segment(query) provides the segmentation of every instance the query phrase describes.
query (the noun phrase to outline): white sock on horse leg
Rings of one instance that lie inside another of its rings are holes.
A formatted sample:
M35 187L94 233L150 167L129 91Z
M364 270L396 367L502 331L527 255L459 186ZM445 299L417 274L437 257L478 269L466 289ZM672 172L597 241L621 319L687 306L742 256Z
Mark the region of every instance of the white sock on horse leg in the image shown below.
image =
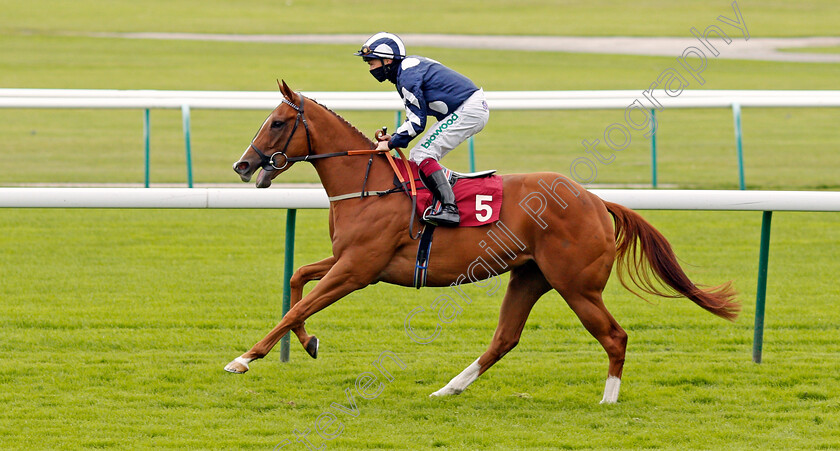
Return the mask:
M245 366L246 369L249 369L249 363L254 359L247 359L240 356L240 357L235 358L234 361L239 363Z
M605 387L604 394L603 398L600 403L602 404L607 403L609 404L617 402L621 382L620 378L610 375L607 379Z
M477 379L480 370L480 366L477 359L463 371L449 382L446 386L430 395L432 397L450 395L456 395L462 392L473 382Z

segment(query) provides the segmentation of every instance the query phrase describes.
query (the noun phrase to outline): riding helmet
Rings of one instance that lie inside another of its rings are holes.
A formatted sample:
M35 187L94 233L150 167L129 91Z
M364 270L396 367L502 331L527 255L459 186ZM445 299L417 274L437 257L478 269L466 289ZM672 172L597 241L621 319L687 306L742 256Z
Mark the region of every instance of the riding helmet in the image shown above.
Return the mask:
M401 39L397 36L393 34L385 32L380 32L367 39L359 51L355 52L354 55L361 56L364 60L379 59L386 59L401 60L406 57L405 47Z

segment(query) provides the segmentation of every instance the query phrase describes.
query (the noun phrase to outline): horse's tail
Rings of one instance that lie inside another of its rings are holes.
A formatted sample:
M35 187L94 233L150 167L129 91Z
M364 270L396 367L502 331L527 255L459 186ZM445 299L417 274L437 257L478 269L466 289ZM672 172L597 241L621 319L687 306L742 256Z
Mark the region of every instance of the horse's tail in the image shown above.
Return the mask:
M619 278L623 286L636 295L643 297L629 287L625 277L625 273L637 288L650 294L673 298L684 296L703 308L716 315L729 320L734 320L742 307L736 299L736 293L729 282L716 287L701 289L690 280L681 267L669 243L664 236L642 217L631 209L614 203L604 201L607 209L615 219L616 249L616 256ZM651 279L651 269L656 279L673 290L665 290ZM640 252L636 252L637 242L641 245Z

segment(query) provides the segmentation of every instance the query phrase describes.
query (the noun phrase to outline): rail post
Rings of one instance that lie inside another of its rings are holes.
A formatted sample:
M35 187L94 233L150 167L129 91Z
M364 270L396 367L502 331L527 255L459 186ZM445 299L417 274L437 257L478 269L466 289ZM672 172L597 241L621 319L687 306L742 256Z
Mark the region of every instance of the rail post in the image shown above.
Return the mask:
M468 139L469 151L469 166L470 172L476 172L475 165L474 142L474 136L472 136Z
M150 188L150 111L147 107L144 111L144 123L143 127L144 139L144 184L145 188Z
M190 108L188 104L183 104L181 109L182 113L183 124L185 144L186 163L187 175L187 184L189 188L193 188L193 176L191 154L190 120Z
M291 209L287 210L286 227L285 246L284 269L283 284L282 307L282 314L284 317L290 308L290 281L294 268L294 255L295 233L296 209ZM281 362L288 362L290 359L290 333L288 332L281 338L280 345L280 356Z
M656 189L658 184L657 175L657 158L656 137L657 123L656 125L655 109L651 109L651 145L652 177L652 187Z
M732 105L736 145L739 175L739 189L745 190L745 182L743 156L742 143L741 118L741 108L739 103L733 103Z
M762 220L758 276L756 302L753 353L753 361L756 363L761 363L762 357L763 337L767 280L769 251L772 211L764 211Z

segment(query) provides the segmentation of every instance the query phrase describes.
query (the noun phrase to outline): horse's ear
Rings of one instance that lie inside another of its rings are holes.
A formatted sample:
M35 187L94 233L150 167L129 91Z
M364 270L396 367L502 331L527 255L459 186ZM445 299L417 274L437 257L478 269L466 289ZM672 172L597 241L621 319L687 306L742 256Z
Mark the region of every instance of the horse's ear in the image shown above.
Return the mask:
M278 83L281 93L288 99L294 101L294 93L285 82L286 81L282 80Z

